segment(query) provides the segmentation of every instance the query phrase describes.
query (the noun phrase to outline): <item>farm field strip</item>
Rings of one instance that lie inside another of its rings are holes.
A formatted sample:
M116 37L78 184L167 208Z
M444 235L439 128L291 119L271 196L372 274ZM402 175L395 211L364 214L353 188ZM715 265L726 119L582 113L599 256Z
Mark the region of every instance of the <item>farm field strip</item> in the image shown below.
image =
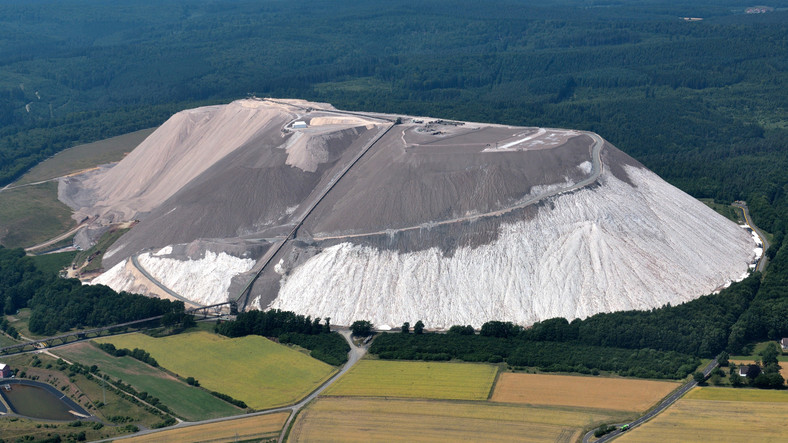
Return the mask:
M488 396L498 370L497 366L486 364L462 363L362 360L326 391L323 395L334 396L395 397L408 398L474 400L486 400Z
M201 420L239 414L243 411L201 389L191 387L160 370L127 356L123 357L114 357L109 355L87 342L83 342L56 349L55 353L72 362L76 361L89 366L95 363L102 372L110 376L114 379L121 379L125 383L130 384L139 392L146 392L151 396L156 397L165 405L181 416L190 421Z
M784 420L788 412L788 404L782 400L788 395L785 391L760 391L765 393L741 394L732 391L746 392L750 390L729 388L696 388L687 395L654 419L619 437L616 441L625 442L680 441L704 443L710 441L751 441L772 442L785 441L785 437L788 433L788 421ZM720 398L726 400L705 400L704 397ZM748 398L756 398L756 401L747 401ZM736 401L735 397L743 400Z
M345 442L386 441L505 441L538 442L549 441L572 442L578 439L582 429L607 421L613 421L622 417L595 411L576 411L553 408L507 405L484 402L465 402L437 400L381 399L340 397L321 397L298 416L289 437L289 441L341 441Z
M178 428L125 439L121 441L131 443L158 443L162 442L175 443L179 442L192 443L227 441L243 441L253 439L257 441L261 439L276 438L280 432L290 412L272 414L262 415L219 422Z
M251 408L262 409L291 404L305 396L332 375L336 369L303 353L259 336L249 336L231 339L207 332L201 331L160 338L154 338L138 333L95 340L104 343L113 343L117 348L143 349L151 354L161 366L182 377L194 377L207 389L223 393L245 402Z
M607 409L634 412L644 412L680 385L674 382L670 382L617 378L589 377L558 375L511 373L502 373L498 379L491 400L496 402Z
M690 391L685 397L685 399L692 400L706 400L723 401L746 402L787 403L788 403L788 391L765 390L759 389L731 388L704 387Z

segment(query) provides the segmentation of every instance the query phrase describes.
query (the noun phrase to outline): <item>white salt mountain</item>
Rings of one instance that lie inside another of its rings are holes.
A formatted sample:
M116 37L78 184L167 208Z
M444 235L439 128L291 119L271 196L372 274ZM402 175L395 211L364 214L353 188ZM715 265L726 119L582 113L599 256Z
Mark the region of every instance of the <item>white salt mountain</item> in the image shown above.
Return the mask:
M118 165L84 176L61 181L60 198L76 209L76 218L95 217L94 226L135 218L141 221L104 256L108 271L94 282L162 297L180 296L202 306L237 298L241 306L290 310L347 325L360 318L388 327L421 319L430 328L445 328L457 323L478 326L491 319L527 324L553 317L577 318L615 310L644 309L688 301L742 277L755 257L753 240L747 232L663 180L595 134L579 131L444 121L425 118L339 111L329 105L292 100L242 100L231 104L184 111L172 117Z

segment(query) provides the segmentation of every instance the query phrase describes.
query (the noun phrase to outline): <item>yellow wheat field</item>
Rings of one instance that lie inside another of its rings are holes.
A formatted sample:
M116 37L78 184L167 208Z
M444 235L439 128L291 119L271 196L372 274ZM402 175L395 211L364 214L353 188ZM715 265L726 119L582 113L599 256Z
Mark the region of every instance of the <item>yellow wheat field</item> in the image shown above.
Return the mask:
M387 361L378 360L362 360L326 391L325 395L340 396L392 397L411 398L440 399L482 400L487 399L498 369L496 366L485 364L434 362Z
M536 374L502 373L498 379L491 400L498 402L595 408L609 409L642 413L679 386L679 383L630 379Z
M754 441L761 443L768 442L785 442L788 438L788 404L784 401L788 393L781 391L761 391L727 388L696 388L685 397L652 420L641 426L630 431L617 440L623 443L665 441L714 443ZM739 398L746 401L726 400L708 400L703 398L735 399Z
M547 441L574 442L579 438L583 428L591 428L603 422L611 422L622 419L599 411L576 411L551 408L536 408L519 405L508 405L485 402L468 402L433 400L355 398L351 397L321 397L300 414L292 429L288 440L294 442L358 442L381 441L456 442L496 442L543 442Z
M782 403L788 403L788 391L782 391L755 389L706 387L694 389L683 398L689 399L700 400L732 401L741 402L759 402Z
M146 435L121 440L130 443L176 443L225 442L258 439L277 438L290 412L281 412L283 413L270 414L206 424L167 430Z

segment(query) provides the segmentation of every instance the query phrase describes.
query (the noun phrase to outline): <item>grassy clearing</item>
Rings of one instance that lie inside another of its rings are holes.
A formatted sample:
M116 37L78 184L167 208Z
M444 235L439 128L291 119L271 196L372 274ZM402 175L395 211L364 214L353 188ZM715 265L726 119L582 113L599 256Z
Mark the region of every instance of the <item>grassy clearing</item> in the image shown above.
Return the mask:
M619 437L616 441L627 442L679 441L685 442L733 441L751 441L770 442L784 441L788 431L788 422L784 419L788 412L788 404L780 399L788 396L785 391L761 391L725 388L697 388L657 417L643 425ZM719 398L719 400L702 398Z
M498 370L497 366L485 364L459 363L362 360L327 390L325 395L342 396L393 397L412 398L472 400L486 400Z
M274 343L264 337L252 336L231 339L207 332L199 331L160 338L153 338L139 333L99 339L95 341L112 343L119 348L140 348L150 353L161 366L183 377L194 376L204 388L226 394L243 401L252 408L261 409L290 404L305 396L330 376L335 368L288 347Z
M388 441L505 441L538 442L550 441L571 442L577 440L583 429L593 427L603 422L618 420L626 417L607 414L596 411L577 411L546 407L534 408L526 406L497 404L485 402L466 402L422 400L353 398L349 397L322 397L301 413L296 421L290 434L289 441L341 441L345 442Z
M18 343L20 342L12 338L4 333L0 333L0 347L3 347L13 345Z
M253 439L257 441L278 437L281 430L289 414L288 412L263 415L188 427L164 431L123 440L130 443L157 443L162 442L175 443L179 442L192 443L227 441L244 441Z
M35 263L37 268L44 272L52 274L56 274L61 270L70 265L77 253L76 251L67 251L58 253L46 254L32 257Z
M89 366L94 364L98 366L101 371L115 379L121 379L125 383L131 384L139 392L146 392L150 395L158 398L164 404L180 416L190 421L194 421L231 415L242 414L242 410L227 403L198 388L192 387L161 371L128 356L119 358L109 355L87 342L83 342L56 349L54 353L69 361L75 361Z
M499 376L491 400L497 402L558 406L594 408L617 410L631 412L644 412L665 396L678 387L679 383L669 382L616 378L588 377L554 375L511 373L504 373Z
M331 82L316 84L313 86L318 92L325 93L335 92L339 91L344 92L383 91L390 91L392 86L388 83L372 77L363 77L345 81Z
M731 361L753 361L757 359L760 360L761 358L760 353L765 349L767 345L773 343L778 346L778 349L780 349L778 341L766 341L760 342L749 346L752 346L752 350L748 354L731 356L729 357ZM784 352L777 357L780 362L788 362L788 353Z
M730 205L715 203L713 199L709 198L701 198L700 201L708 206L712 209L734 222L740 223L742 218L740 215L740 210L738 211L732 206Z
M61 152L35 166L17 181L14 185L31 183L61 177L79 171L95 167L99 165L119 161L126 154L132 150L156 129L150 128L87 144L79 145Z
M28 247L45 241L67 231L77 224L71 218L72 211L69 207L57 200L57 182L49 182L42 184L13 189L0 192L0 243L7 247Z
M11 326L13 326L22 336L33 339L40 338L40 336L33 334L29 331L29 321L31 314L30 308L24 308L19 310L16 314L12 315L7 315L6 318Z

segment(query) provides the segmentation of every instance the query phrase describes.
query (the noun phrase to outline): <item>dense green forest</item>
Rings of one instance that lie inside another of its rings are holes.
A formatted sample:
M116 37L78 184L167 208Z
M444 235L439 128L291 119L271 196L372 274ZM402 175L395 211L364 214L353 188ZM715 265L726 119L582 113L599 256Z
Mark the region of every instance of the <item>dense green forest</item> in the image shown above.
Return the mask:
M683 378L693 372L700 362L697 357L677 352L646 349L633 350L619 348L544 341L531 341L520 336L498 337L485 335L443 334L432 333L418 334L393 334L380 334L373 342L369 351L383 359L394 359L438 361L456 359L473 362L504 362L513 367L534 367L547 372L575 372L595 375L605 371L624 376L676 379Z
M13 314L20 308L31 307L29 326L30 332L49 336L75 328L96 327L122 323L162 315L171 320L182 320L184 316L184 302L157 299L123 292L119 293L104 285L85 286L77 279L63 279L54 274L43 272L36 267L33 258L25 256L23 249L8 249L0 246L0 306L4 314Z

